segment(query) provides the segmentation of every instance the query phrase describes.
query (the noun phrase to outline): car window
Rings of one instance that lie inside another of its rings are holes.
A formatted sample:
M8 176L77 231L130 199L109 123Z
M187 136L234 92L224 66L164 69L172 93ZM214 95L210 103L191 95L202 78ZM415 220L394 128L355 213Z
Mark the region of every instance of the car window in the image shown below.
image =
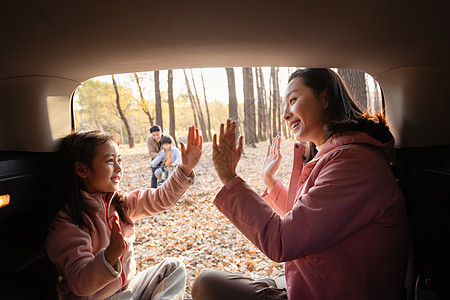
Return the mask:
M281 96L291 74L297 68L238 68L194 69L120 74L97 77L87 81L76 91L74 99L74 113L75 125L78 130L99 128L120 134L123 142L121 149L124 171L120 187L126 191L149 188L152 177L152 171L149 166L151 160L147 148L147 140L152 138L148 128L156 124L162 126L164 134L170 134L178 141L186 142L186 129L193 124L202 132L204 143L203 156L196 168L196 182L177 203L174 208L153 217L136 222L136 242L135 249L138 271L157 262L160 257L180 257L188 269L187 290L188 297L194 278L205 268L216 268L261 276L275 276L283 272L284 264L272 262L242 235L213 205L214 197L221 187L211 160L211 136L218 131L221 123L234 114L240 125L239 130L246 140L243 156L238 166L239 172L251 187L262 194L264 187L258 173L270 137L278 134L283 137L282 151L287 154L292 149L293 137L283 121ZM334 69L348 82L348 88L364 111L375 112L383 109L380 87L370 75L358 71ZM286 155L279 171L284 184L288 184L292 159L291 155ZM171 235L170 241L160 238L162 234Z
M169 70L100 76L84 82L77 90L74 97L73 110L76 130L98 128L119 133L124 143L129 143L126 122L136 143L146 141L149 127L155 124L162 126L164 132L170 133L176 140L180 137L186 135L186 129L191 125L196 125L202 132L206 141L211 140L209 132L216 133L221 122L224 122L229 115L230 104L230 88L236 96L237 108L237 119L245 121L245 114L253 110L255 114L258 140L262 140L274 135L273 125L275 121L275 133L287 136L280 111L282 105L281 98L289 76L297 68L291 67L266 67L242 68L232 68L234 77L234 88L229 86L229 79L225 68L170 70L172 86L169 93ZM384 110L384 105L380 85L368 74L354 69L334 69L346 82L350 92L362 110L374 113ZM174 104L174 124L171 124L171 98ZM251 93L244 95L245 85L251 85ZM248 109L248 103L255 103L252 109ZM123 112L125 118L121 117L119 109ZM113 77L116 84L117 94L113 82ZM244 75L248 79L244 85ZM158 85L159 93L154 89ZM250 74L245 69L251 70Z

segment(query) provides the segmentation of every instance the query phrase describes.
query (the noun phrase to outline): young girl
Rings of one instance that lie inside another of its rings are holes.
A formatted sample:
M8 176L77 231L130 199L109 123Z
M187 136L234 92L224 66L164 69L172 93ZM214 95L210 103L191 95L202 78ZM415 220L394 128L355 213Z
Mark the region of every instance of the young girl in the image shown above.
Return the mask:
M194 127L190 127L187 145L181 144L182 163L174 170L173 175L158 189L136 190L127 194L119 193L118 188L123 172L119 150L119 140L118 136L99 131L76 132L69 135L63 140L60 151L59 198L61 202L61 209L51 223L45 245L49 258L55 265L60 276L57 288L61 299L182 299L185 287L186 272L183 263L178 259L166 259L156 265L136 275L136 264L133 257L134 221L166 210L173 206L184 193L194 182L194 168L200 159L202 151L202 138Z

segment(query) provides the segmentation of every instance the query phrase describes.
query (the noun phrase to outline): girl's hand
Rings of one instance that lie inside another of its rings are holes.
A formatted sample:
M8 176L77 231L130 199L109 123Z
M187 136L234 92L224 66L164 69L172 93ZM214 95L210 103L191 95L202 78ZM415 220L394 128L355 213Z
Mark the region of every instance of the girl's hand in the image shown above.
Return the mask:
M194 126L190 126L188 134L187 145L185 145L180 141L182 161L180 167L183 172L186 176L190 176L194 167L196 166L199 161L202 154L202 137Z
M264 183L270 191L274 185L276 180L275 178L275 174L279 167L282 158L280 150L281 137L277 136L273 140L272 145L269 145L266 157L263 162L260 175Z
M214 134L213 141L213 160L216 171L221 181L225 184L236 176L235 170L241 155L243 146L242 139L242 135L238 140L238 144L236 147L236 123L233 121L227 120L226 128L224 130L224 123L221 124L220 129L219 141L217 143L217 136L218 135Z
M114 267L118 260L120 256L124 253L125 249L125 242L122 235L120 231L119 217L117 212L114 212L112 219L112 228L110 238L110 243L105 250L105 257L109 264Z

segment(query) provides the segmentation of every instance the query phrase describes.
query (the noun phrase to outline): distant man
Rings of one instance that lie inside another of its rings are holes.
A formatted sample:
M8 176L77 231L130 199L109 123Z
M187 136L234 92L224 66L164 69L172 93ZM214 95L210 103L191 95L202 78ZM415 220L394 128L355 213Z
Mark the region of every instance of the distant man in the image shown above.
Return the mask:
M158 154L161 150L161 140L164 135L162 133L161 128L159 125L155 125L150 128L150 132L151 134L148 138L147 140L148 150L151 160L153 160ZM153 170L152 174L151 185L152 189L157 187L157 176L156 178L155 173Z

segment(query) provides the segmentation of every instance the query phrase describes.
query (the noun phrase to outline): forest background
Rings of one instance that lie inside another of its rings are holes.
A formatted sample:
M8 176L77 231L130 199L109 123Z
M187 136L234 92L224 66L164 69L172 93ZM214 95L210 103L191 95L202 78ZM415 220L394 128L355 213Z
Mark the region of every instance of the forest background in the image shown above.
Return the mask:
M210 141L212 136L219 128L220 124L228 118L238 121L240 134L244 136L245 144L254 147L255 143L266 140L277 135L290 138L290 133L284 125L281 98L289 76L297 68L289 67L257 67L253 68L228 68L171 70L109 75L93 78L83 83L76 91L74 98L74 112L75 126L76 130L93 129L102 129L120 134L123 142L133 148L136 143L144 143L149 135L149 128L154 125L159 125L176 140L185 135L189 126L194 125L200 129L205 142ZM360 71L344 69L334 69L346 82L350 91L363 110L380 111L383 107L379 86L371 76Z
M204 138L203 156L195 169L196 182L171 209L160 214L137 221L135 228L136 238L134 245L138 272L155 265L164 258L177 257L183 261L187 270L187 285L184 297L191 298L191 287L197 275L206 268L215 268L230 271L238 271L254 278L265 276L273 277L283 273L284 264L272 262L241 234L213 205L213 199L222 186L215 172L211 158L212 154L211 136L227 118L238 120L240 134L244 135L245 141L244 153L237 167L237 173L260 195L265 189L259 176L260 166L264 158L270 137L278 134L284 137L281 146L283 159L277 174L284 184L288 185L292 163L292 140L283 120L281 94L286 86L288 77L296 68L273 68L245 68L173 70L101 76L84 82L77 90L74 96L74 109L75 125L78 130L99 128L120 134L124 143L121 147L124 172L120 186L125 192L147 188L151 179L150 160L146 144L150 126L156 124L161 125L165 133L170 133L174 138L183 139L189 126L194 125L200 129ZM358 71L335 69L343 78L362 109L374 112L382 109L382 99L377 83L368 75Z

